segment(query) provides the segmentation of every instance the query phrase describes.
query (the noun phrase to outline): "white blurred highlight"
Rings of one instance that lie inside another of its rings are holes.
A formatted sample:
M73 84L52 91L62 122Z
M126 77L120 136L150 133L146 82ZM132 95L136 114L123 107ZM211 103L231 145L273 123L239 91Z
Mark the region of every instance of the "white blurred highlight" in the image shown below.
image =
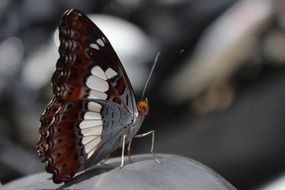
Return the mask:
M87 15L103 32L111 43L122 63L135 89L141 89L145 82L148 71L144 64L152 60L156 52L156 47L149 38L149 37L144 34L141 29L126 21L118 18L106 15L94 15ZM23 75L23 79L30 87L37 88L46 84L50 79L53 71L54 71L56 62L59 56L57 52L57 49L59 45L58 32L57 28L53 36L53 42L49 44L45 47L41 47L34 55L27 60L27 65L24 69ZM32 73L37 73L36 75Z
M57 50L57 48L53 42L51 43L50 43L46 46L39 47L38 51L37 51L30 57L26 60L26 65L23 69L22 76L22 81L29 87L33 89L40 89L50 81L52 76L52 72L54 72L56 62L59 56Z
M6 10L4 9L8 9L7 8L11 2L11 0L1 0L0 7L0 14Z
M142 89L146 81L146 78L148 74L148 70L144 63L146 63L153 60L156 52L155 44L145 35L141 29L134 25L124 20L114 17L106 15L90 15L91 20L101 29L112 45L114 49L119 57L128 75L132 84L135 89Z
M178 102L193 98L211 85L222 84L229 79L232 75L241 65L241 60L247 57L256 40L256 37L273 13L273 2L270 0L245 0L239 1L229 9L209 27L206 33L202 37L195 50L193 55L188 59L185 67L166 84L167 88L173 90L165 90L169 97L176 97L168 99Z
M17 68L19 65L19 63L22 58L24 51L22 42L19 38L15 37L11 37L6 39L0 44L0 72L2 76L6 76L11 75L18 70Z
M285 177L284 174L281 178L277 179L261 188L256 189L258 190L284 190L285 188Z

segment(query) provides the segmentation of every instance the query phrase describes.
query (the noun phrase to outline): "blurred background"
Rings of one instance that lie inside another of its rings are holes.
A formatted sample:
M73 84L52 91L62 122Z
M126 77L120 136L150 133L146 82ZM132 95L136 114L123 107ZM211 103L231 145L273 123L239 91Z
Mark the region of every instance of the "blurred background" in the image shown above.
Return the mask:
M139 98L157 51L162 52L152 78L147 95L150 102L150 112L140 131L156 130L156 152L182 155L196 160L212 168L239 189L274 190L285 189L285 23L285 0L279 0L88 0L84 1L72 0L0 0L0 154L0 182L4 184L14 179L45 170L35 152L35 145L38 139L39 118L52 96L50 82L58 56L58 35L57 28L61 14L67 9L76 8L87 14L103 31L112 43L124 66ZM134 140L133 153L149 153L150 138Z

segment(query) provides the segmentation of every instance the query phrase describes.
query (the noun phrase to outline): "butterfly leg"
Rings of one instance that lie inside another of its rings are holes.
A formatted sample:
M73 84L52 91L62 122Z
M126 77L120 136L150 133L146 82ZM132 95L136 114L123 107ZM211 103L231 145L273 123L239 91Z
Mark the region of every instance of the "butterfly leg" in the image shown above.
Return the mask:
M120 169L121 168L125 167L124 166L124 157L125 147L126 135L123 136L122 148L121 161Z
M156 158L154 151L154 146L155 136L155 132L156 131L152 130L146 133L140 134L135 136L135 138L141 138L151 134L152 135L152 139L151 150L152 156L155 161L160 164L162 163L162 161Z
M127 149L129 162L131 162L131 148L132 140L131 138L128 144L128 148Z

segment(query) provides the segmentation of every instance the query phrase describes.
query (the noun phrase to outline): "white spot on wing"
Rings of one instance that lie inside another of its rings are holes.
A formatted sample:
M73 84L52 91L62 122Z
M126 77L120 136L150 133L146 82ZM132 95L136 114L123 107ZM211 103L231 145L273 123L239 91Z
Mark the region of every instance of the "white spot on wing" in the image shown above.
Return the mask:
M49 137L50 133L48 130L46 133L46 137L45 135L46 138Z
M97 147L93 149L88 153L87 158L88 159L92 156L97 148Z
M87 154L87 158L90 158L94 153L97 148L99 143L100 143L101 139L101 137L99 136L86 136L88 137L83 137L82 142L82 143L84 146L85 151L88 155Z
M108 78L109 79L110 79L116 76L117 75L119 74L111 68L108 68L105 72Z
M107 94L105 93L93 90L90 90L88 98L90 99L94 99L105 100L107 99Z
M91 43L90 46L92 48L98 50L100 49L98 45L94 43Z
M93 67L91 71L92 75L96 76L105 80L107 80L106 74L104 72L99 66L94 66L96 67Z
M101 119L101 114L97 112L91 112L89 111L85 113L84 118L84 119L88 120L92 119L90 120L95 119Z
M74 63L75 59L75 58L76 57L71 54L70 53L67 57L67 61L70 63Z
M98 45L102 46L103 47L105 45L102 39L98 38L100 39L96 39L98 40L96 41Z
M94 139L89 142L85 145L84 144L85 151L88 155L87 154L87 158L90 158L93 154L97 148L98 144L100 143L101 139L102 138L98 137Z
M91 111L98 112L99 113L100 112L102 107L99 103L93 102L89 102L88 105L88 110Z
M71 37L75 37L76 36L76 32L73 30L71 29L69 30L70 32Z
M85 136L100 136L102 132L102 125L99 126L95 127L94 127L83 129L81 131L82 135Z
M102 120L83 120L79 125L80 129L83 129L93 127L102 126Z
M71 14L70 13L74 11L75 10L71 9L67 11L66 14L67 16Z
M86 84L90 89L97 90L102 92L106 92L109 88L109 86L108 82L104 80L99 78L92 75L90 75L87 79Z
M83 137L82 141L82 145L83 143L84 145L91 141L92 140L96 138L97 137L91 136L85 136L87 137Z
M69 48L73 51L76 49L77 45L75 41L73 40L68 41L71 43L69 43L70 47Z

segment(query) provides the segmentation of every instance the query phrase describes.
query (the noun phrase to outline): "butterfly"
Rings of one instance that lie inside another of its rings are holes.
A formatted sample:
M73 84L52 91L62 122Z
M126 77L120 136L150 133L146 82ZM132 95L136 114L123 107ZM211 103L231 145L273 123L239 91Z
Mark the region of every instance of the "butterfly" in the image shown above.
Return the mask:
M56 64L56 69L52 77L52 89L54 96L42 115L40 119L39 140L36 147L39 156L46 169L46 171L53 174L52 178L55 183L59 183L70 180L76 173L98 163L105 158L116 149L122 146L122 157L121 166L124 166L124 152L125 144L129 142L129 151L132 138L134 138L148 112L149 108L147 99L142 99L137 102L136 101L133 89L126 73L118 57L107 38L99 28L85 15L80 11L71 9L67 11L62 15L59 27L59 37L60 41L59 52L60 56ZM152 143L154 140L154 130L142 135L137 135L138 138L152 133ZM153 153L153 143L151 151Z

